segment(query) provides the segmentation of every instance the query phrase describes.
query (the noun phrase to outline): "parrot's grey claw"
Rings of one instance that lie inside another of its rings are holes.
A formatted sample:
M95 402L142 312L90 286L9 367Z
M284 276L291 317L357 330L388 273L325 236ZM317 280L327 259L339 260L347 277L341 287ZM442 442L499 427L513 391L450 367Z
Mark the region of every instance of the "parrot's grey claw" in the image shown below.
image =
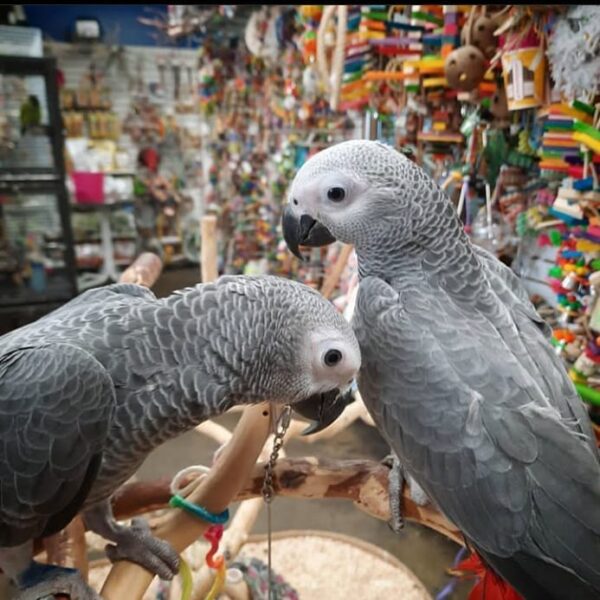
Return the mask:
M64 594L69 596L71 600L102 600L101 596L94 590L86 584L78 571L71 569L63 569L59 567L52 567L56 570L56 574L48 573L47 577L42 581L32 586L20 590L13 600L40 600L44 599L53 600L56 594Z
M404 521L402 513L402 495L404 483L408 484L411 499L419 506L424 506L429 503L429 499L424 491L416 481L406 473L400 461L396 455L393 453L383 459L382 463L390 468L388 488L390 511L391 518L388 524L395 533L399 533L404 527Z
M153 536L146 520L142 518L132 519L131 527L119 532L115 545L110 544L106 546L106 554L111 562L126 560L136 563L165 580L170 580L179 572L180 558L178 554L168 543Z
M390 468L388 483L388 489L390 512L390 520L388 524L394 533L399 534L404 527L404 520L402 514L401 500L402 498L402 491L404 480L404 474L402 466L397 456L393 453L382 459L382 464Z

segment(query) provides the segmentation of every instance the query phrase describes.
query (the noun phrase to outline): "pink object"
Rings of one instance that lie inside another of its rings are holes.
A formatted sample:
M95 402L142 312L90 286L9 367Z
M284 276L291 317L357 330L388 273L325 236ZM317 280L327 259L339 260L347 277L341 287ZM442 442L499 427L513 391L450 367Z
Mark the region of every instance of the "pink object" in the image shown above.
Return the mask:
M75 188L75 194L77 202L83 204L104 204L104 174L92 172L73 172L72 177Z
M547 233L544 233L540 234L537 241L539 246L542 247L546 246L551 245L551 242L549 237Z

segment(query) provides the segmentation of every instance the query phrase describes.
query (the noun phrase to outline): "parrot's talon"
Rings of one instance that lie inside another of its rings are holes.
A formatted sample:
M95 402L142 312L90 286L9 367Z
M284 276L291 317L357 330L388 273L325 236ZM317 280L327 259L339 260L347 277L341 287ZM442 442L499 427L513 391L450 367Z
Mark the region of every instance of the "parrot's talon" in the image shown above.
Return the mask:
M179 572L180 558L177 552L166 542L153 536L146 520L142 518L132 519L131 527L125 528L114 535L113 541L117 544L108 544L105 549L107 556L111 562L126 560L136 563L165 580L171 580Z
M19 578L20 590L13 600L33 600L52 599L58 594L64 594L69 596L71 600L102 600L100 595L86 584L78 570L33 562L29 568Z
M393 452L382 460L382 464L390 468L388 488L390 511L391 518L388 524L394 533L400 533L404 526L404 521L402 513L402 498L404 485L407 484L409 488L409 494L412 500L419 506L424 506L429 503L429 499L424 491L416 481L406 473L400 461Z
M393 453L382 459L382 464L390 468L388 483L388 489L390 513L390 520L388 524L392 531L397 534L401 532L404 527L404 521L402 513L402 492L403 484L405 480L403 468L397 456Z

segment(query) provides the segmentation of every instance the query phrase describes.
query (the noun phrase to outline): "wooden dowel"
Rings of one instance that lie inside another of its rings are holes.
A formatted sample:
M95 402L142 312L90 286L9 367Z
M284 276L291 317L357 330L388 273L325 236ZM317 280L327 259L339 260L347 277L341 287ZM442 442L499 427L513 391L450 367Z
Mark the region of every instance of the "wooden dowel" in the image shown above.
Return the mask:
M329 71L329 67L327 59L327 54L325 38L329 23L333 16L336 9L335 5L326 5L323 12L316 35L316 59L317 69L320 75L325 91L329 92L331 88L331 84Z
M206 283L214 281L218 278L217 247L217 218L213 215L205 215L201 221L201 268L202 282Z
M330 106L333 111L337 111L339 107L341 84L343 73L344 60L346 40L347 20L348 9L347 5L337 5L337 22L336 43L332 57L332 63L330 79L331 79L331 85Z
M321 290L321 294L326 298L329 298L338 285L342 274L346 266L353 249L352 245L344 245L341 250L338 257L331 270L326 277Z
M270 431L273 410L271 405L264 403L247 408L243 414L228 445L220 455L210 473L204 477L198 487L188 497L189 501L203 506L208 510L214 513L222 512L235 498L254 467ZM151 582L153 575L138 565L125 561L115 563L103 587L101 594L105 600L140 600ZM177 552L181 552L200 537L208 529L209 524L180 510L175 510L153 531L153 535L169 542Z
M81 574L85 582L88 578L88 569L87 550L85 538L85 529L81 516L76 516L63 530L43 540L43 544L47 554L47 562L48 564L77 569Z
M227 443L232 435L227 428L213 421L207 420L202 423L195 428L196 432L206 435L214 440L220 445Z

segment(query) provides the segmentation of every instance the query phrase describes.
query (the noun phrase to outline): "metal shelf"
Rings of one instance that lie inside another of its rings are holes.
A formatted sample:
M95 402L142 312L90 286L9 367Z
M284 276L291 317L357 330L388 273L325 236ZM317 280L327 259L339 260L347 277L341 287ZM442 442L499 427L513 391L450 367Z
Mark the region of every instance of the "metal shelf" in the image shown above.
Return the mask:
M114 202L98 204L92 203L88 204L76 203L71 203L71 210L78 212L97 212L131 206L135 203L135 199L129 199L125 200L121 200Z
M50 153L52 157L52 166L24 167L22 162L15 166L0 167L0 191L7 195L51 195L53 199L50 209L56 217L57 226L64 249L60 260L64 262L65 268L47 270L43 291L36 291L30 288L27 281L19 281L23 268L20 264L15 277L3 278L0 287L0 311L4 314L10 314L19 318L30 316L36 311L46 312L74 297L77 293L76 267L68 197L65 185L65 167L63 151L64 143L57 82L57 67L55 58L39 58L2 55L0 59L0 75L26 78L43 77L43 98L47 112L48 123L31 129L35 133L41 133L48 138ZM22 222L26 232L30 232L31 223L26 220ZM7 210L8 202L0 205L0 214Z

